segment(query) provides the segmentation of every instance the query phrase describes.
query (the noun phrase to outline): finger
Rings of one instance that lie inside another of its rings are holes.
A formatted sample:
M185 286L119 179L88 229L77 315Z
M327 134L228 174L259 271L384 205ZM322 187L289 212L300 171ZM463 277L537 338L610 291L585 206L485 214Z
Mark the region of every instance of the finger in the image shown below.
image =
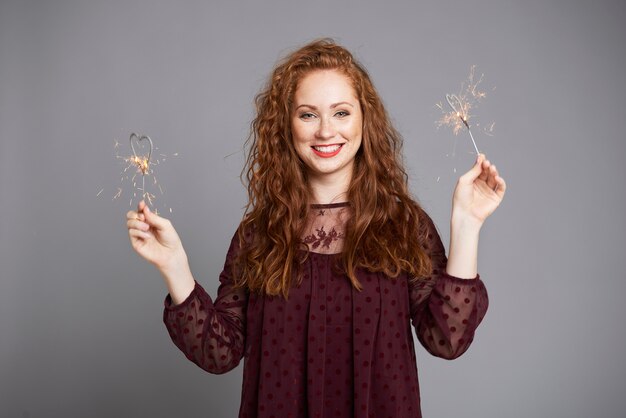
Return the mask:
M129 220L134 219L142 221L146 220L143 214L144 213L140 213L133 211L129 211L126 216L128 221Z
M131 239L144 241L148 239L152 238L152 235L146 232L138 230L139 229L129 229L129 235Z
M489 173L489 163L488 161L484 161L482 164L481 170L482 170L479 176L478 177L479 180L486 181Z
M460 178L461 181L469 184L474 182L482 172L482 164L485 157L484 154L479 154L476 162L473 167Z
M143 208L143 213L145 217L145 222L151 226L158 230L162 230L170 226L171 226L171 222L167 219L159 216L152 212L147 205Z
M487 186L493 190L495 190L495 189L497 185L496 178L498 175L495 165L492 165L488 171L489 174L487 178Z
M150 227L148 224L137 219L129 219L127 222L127 228L130 229L135 229L143 231L148 231Z
M141 221L144 221L145 220L145 216L143 213L146 206L147 206L144 200L142 200L138 203L137 207L138 217Z
M486 159L486 155L482 153L480 153L477 158L475 163L478 164L482 164Z
M479 174L478 179L483 181L487 181L487 177L489 176L489 166L485 167L485 163L483 163L481 169L480 176Z
M496 177L497 185L497 186L495 190L496 193L499 197L501 199L503 198L506 191L506 184L505 180L502 177L498 176Z

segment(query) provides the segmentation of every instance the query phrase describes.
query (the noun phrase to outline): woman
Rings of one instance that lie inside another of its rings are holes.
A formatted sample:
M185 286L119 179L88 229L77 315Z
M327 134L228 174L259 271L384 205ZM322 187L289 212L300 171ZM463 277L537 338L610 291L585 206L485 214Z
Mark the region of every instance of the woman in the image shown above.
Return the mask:
M452 360L467 350L488 306L487 292L476 271L478 238L481 225L502 201L506 185L495 167L481 154L472 168L459 179L453 197L449 259L431 219L410 196L400 154L401 138L392 125L368 75L348 51L325 38L307 45L289 55L275 68L265 90L257 96L247 166L249 202L241 225L231 241L215 302L192 276L183 247L171 223L151 212L144 202L126 216L132 247L161 271L169 291L165 300L164 321L173 341L189 359L210 373L226 373L245 358L240 417L420 417L420 399L411 323L424 347L434 355Z

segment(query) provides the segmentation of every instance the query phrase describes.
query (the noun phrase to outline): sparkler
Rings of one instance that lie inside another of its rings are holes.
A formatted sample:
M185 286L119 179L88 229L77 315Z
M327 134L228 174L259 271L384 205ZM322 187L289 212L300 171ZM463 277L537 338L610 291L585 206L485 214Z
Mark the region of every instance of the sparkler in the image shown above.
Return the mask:
M460 119L467 129L472 142L477 154L480 154L472 134L470 126L468 122L468 118L467 114L464 110L463 104L457 95L453 94L446 94L446 99L449 105L455 113L458 118Z
M131 133L129 140L131 148L133 152L133 156L131 161L138 167L138 171L142 173L142 199L148 198L148 199L152 205L150 195L146 193L145 184L145 176L150 173L150 161L152 154L153 147L153 143L150 137L146 135L139 136L135 133ZM149 144L148 156L146 157L142 156L142 157L137 156L133 141L138 142L138 143L147 139Z
M154 211L157 215L160 211L154 206L156 195L148 191L146 187L152 183L153 190L158 190L160 195L164 195L164 190L154 174L154 167L167 159L167 154L157 153L158 148L154 146L152 139L146 135L140 135L136 133L131 133L129 140L132 155L120 155L120 142L114 140L115 157L119 160L123 161L124 165L120 175L119 186L112 197L112 201L122 198L123 192L128 188L124 187L129 181L132 185L132 195L129 199L129 206L132 207L135 200L138 196L151 206L154 207ZM96 196L100 196L105 189L100 189ZM139 185L137 176L141 175L141 185ZM168 212L172 213L172 208L170 207ZM178 156L178 152L171 155ZM150 176L153 180L150 182ZM137 193L140 189L141 193Z
M452 111L445 111L441 103L436 105L444 114L437 122L438 127L445 126L451 127L455 135L465 128L468 132L476 153L480 154L472 133L471 127L469 121L472 116L470 112L477 105L479 101L486 97L486 93L479 90L479 85L482 81L483 75L476 81L474 77L475 66L472 66L468 80L462 84L459 94L446 94L446 100ZM489 128L485 133L489 134L493 129L494 124L491 124Z

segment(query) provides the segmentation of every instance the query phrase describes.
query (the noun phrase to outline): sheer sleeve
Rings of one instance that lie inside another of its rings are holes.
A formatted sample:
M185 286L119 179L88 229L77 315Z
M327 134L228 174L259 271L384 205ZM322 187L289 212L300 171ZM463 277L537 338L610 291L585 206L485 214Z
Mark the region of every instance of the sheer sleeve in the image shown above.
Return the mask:
M488 305L488 295L485 287L478 274L475 279L463 279L446 274L447 258L443 244L434 224L427 214L422 213L421 225L427 229L420 235L427 237L423 248L430 254L433 268L430 276L410 284L410 312L412 323L416 330L417 337L426 350L435 356L447 359L453 359L458 357L468 349L474 337L474 333L486 313Z
M246 289L234 289L232 278L232 265L239 247L236 233L229 248L223 270L219 277L220 284L217 298L214 302L201 285L196 280L194 289L184 301L177 305L172 305L171 295L167 295L164 302L163 320L173 342L185 355L190 360L208 372L215 374L224 374L238 365L244 353L245 335L245 318L248 294Z

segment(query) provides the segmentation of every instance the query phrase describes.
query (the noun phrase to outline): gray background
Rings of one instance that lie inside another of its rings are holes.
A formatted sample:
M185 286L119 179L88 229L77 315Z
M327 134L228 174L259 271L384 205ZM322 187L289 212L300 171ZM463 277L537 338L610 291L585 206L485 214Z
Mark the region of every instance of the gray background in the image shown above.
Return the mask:
M170 217L182 237L196 277L214 296L227 245L241 216L246 194L237 176L243 164L241 149L253 112L252 101L277 59L288 51L316 37L331 36L352 50L369 70L397 126L405 138L405 154L414 193L436 221L447 246L451 194L457 177L473 163L469 138L434 128L439 113L433 105L458 88L475 63L490 94L478 111L482 121L496 121L495 137L476 134L478 145L499 168L509 187L504 203L482 229L478 267L490 294L490 309L469 352L451 363L434 357L417 348L424 417L623 417L626 409L625 314L626 231L624 213L626 89L625 76L626 7L624 1L496 1L302 2L36 1L1 1L0 7L0 417L164 417L235 417L239 406L242 365L227 375L211 376L187 361L171 342L161 321L165 287L157 271L131 251L125 228L128 199L112 200L121 170L114 157L113 139L120 140L125 154L129 132L149 133L164 154L180 153L157 168L166 193L160 200L174 209Z

